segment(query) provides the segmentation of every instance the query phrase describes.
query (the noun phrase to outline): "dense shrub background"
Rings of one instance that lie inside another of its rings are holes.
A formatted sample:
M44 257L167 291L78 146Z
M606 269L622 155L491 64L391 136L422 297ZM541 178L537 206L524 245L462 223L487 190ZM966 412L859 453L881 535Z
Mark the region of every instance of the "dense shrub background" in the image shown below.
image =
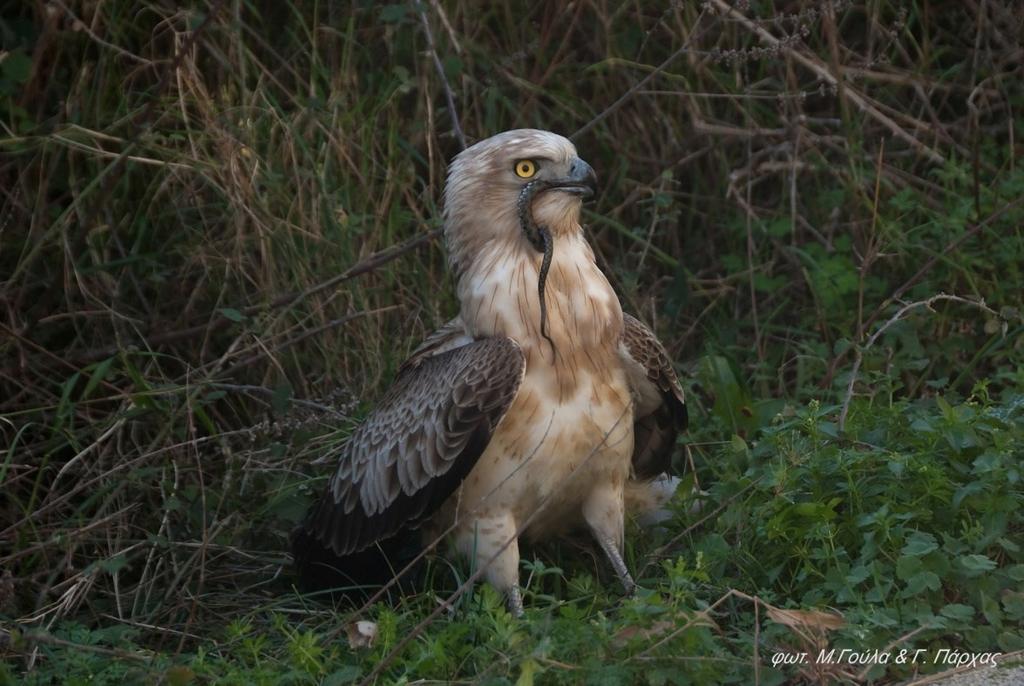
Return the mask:
M345 683L381 673L382 679L723 683L895 679L946 664L771 667L772 654L823 648L1013 651L1024 649L1020 458L1024 455L1024 276L1021 146L1024 15L1016 2L777 2L523 3L205 2L43 1L5 5L0 27L0 592L0 681L75 682ZM687 381L692 425L678 467L707 494L684 497L666 532L632 532L630 558L648 592L624 602L588 551L552 545L527 563L529 619L515 623L487 588L461 600L456 613L414 630L452 586L443 563L429 591L358 615L378 622L380 633L372 649L350 650L343 638L349 614L295 595L289 586L286 535L320 485L331 451L378 397L405 354L456 310L437 230L446 161L467 141L525 125L569 134L600 177L602 192L585 214L591 241L625 308L655 326Z

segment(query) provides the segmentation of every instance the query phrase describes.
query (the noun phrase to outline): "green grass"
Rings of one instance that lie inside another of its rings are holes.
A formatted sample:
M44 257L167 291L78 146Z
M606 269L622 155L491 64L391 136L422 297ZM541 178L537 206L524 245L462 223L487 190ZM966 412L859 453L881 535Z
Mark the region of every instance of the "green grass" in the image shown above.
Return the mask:
M938 8L922 3L842 2L833 17L811 4L750 2L728 17L713 3L425 3L444 78L435 70L417 5L231 2L190 4L114 2L23 5L0 20L0 613L0 683L338 683L407 680L573 683L889 682L949 667L933 661L939 650L1012 653L1024 649L1021 458L1024 454L1024 211L1020 143L1024 97L1011 55L1024 43L1024 29L1011 1ZM685 380L692 425L681 446L677 467L706 493L681 497L664 531L630 529L628 560L645 590L626 600L593 551L562 542L525 555L527 618L513 621L489 587L478 588L432 622L423 622L470 572L437 558L425 592L353 612L293 592L286 536L322 485L329 456L380 395L406 354L456 308L440 244L418 238L437 228L446 161L459 150L445 88L470 141L521 125L569 134L598 173L602 192L585 216L591 241L625 308L655 326ZM773 666L773 655L826 649L928 651L919 664ZM345 627L356 618L377 622L378 636L370 648L350 648ZM788 39L803 62L753 36L759 28ZM841 89L821 79L842 70Z

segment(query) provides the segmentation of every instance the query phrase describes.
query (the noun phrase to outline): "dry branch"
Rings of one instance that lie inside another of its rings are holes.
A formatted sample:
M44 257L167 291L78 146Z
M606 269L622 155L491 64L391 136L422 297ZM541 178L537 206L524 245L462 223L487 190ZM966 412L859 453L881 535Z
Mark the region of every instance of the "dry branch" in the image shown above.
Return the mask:
M839 418L838 426L840 431L844 430L850 404L853 394L863 356L877 341L882 334L911 311L918 308L924 307L930 310L933 304L940 301L954 301L978 308L996 317L1000 316L982 301L978 301L954 295L940 293L923 300L914 302L903 306L870 337L862 348L856 348L855 358Z
M909 143L912 147L935 163L944 163L945 159L941 154L923 143L882 112L850 84L833 74L827 65L818 58L799 51L785 43L728 4L725 0L709 0L724 15L734 19L747 30L754 34L764 43L783 52L813 72L831 86L841 87L840 93L864 113L887 128L897 137Z

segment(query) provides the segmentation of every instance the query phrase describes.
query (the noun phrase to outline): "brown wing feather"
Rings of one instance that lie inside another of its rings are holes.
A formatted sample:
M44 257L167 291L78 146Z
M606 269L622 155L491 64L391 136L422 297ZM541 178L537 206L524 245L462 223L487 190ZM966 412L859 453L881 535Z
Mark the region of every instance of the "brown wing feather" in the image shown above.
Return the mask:
M305 532L339 556L355 553L406 528L417 525L436 510L458 486L487 446L493 431L517 394L526 363L518 344L507 338L490 338L472 342L457 348L418 359L416 364L404 366L393 386L363 423L355 429L342 450L337 469L319 503L312 508L303 526Z
M399 375L408 368L417 366L425 359L438 354L470 343L473 339L466 334L464 325L460 317L455 317L433 332L415 349L401 366L399 370Z
M634 317L624 313L624 327L622 341L622 350L636 403L634 438L633 470L637 479L648 479L670 470L672 454L677 435L686 429L688 420L683 392L667 352L650 329Z

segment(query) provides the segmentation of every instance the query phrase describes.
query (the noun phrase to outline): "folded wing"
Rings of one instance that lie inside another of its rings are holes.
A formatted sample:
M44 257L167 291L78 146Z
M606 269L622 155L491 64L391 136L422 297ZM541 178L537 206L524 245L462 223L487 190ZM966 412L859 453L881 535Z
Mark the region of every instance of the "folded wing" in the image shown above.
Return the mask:
M620 349L628 374L635 401L633 472L637 479L650 479L670 471L672 454L678 434L686 429L688 420L683 392L667 352L650 329L634 317L624 313L624 329Z
M404 366L387 394L347 441L326 492L302 525L306 535L340 556L347 556L423 522L453 493L484 451L497 425L513 401L523 376L526 361L518 345L509 338L488 338L430 355L424 355Z

